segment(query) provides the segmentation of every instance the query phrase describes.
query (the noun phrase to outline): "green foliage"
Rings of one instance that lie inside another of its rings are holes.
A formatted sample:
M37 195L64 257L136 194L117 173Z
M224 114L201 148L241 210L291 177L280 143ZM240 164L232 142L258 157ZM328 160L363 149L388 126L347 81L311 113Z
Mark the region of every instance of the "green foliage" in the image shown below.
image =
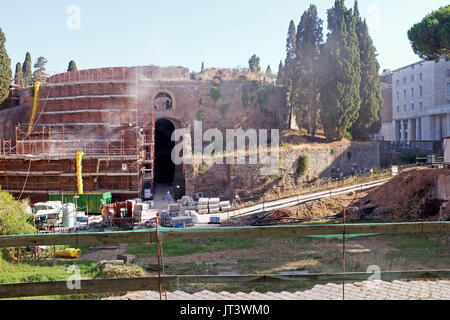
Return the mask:
M365 20L363 21L359 15L359 12L356 1L355 6L356 29L359 44L361 65L361 83L360 88L361 104L358 119L350 129L353 137L359 140L368 140L370 135L378 132L381 128L381 119L380 112L383 102L379 74L379 64L376 57L377 53L370 36L367 24Z
M269 93L271 88L269 84L262 82L254 80L249 84L244 85L242 89L242 102L244 107L250 106L250 104L257 107L261 107L265 105L268 100Z
M344 137L346 139L350 141L354 140L353 139L353 138L352 134L348 131L346 131Z
M277 82L276 80L277 85L282 85L283 83L283 73L284 67L282 62L280 59L280 61L277 77Z
M6 42L6 37L1 28L0 29L0 106L8 99L9 95L9 89L11 81L12 72L11 67L11 61L8 55L5 44Z
M356 121L359 115L361 100L360 96L361 74L361 65L358 41L356 30L356 19L351 10L347 10L344 4L344 0L336 0L333 8L328 10L328 28L330 32L328 35L324 50L321 55L321 64L323 68L321 83L321 96L322 104L321 117L326 137L331 140L340 140L344 137L345 133Z
M252 239L218 239L213 238L209 239L185 239L164 243L163 247L164 255L167 256L180 256L203 252L214 252L226 250L232 250L256 247L260 244L260 241ZM136 255L153 255L157 254L157 248L156 244L129 244L127 247L127 252Z
M320 94L319 77L320 63L319 59L321 49L323 45L323 22L318 16L316 5L310 5L309 9L303 13L301 20L298 26L296 38L296 48L297 48L295 60L295 71L296 78L293 79L293 86L292 91L294 106L297 110L312 137L315 137L317 126L317 116L320 100L319 101Z
M0 235L9 235L30 234L34 234L36 230L33 225L33 216L25 211L28 206L28 201L17 201L8 193L4 192L0 192Z
M32 62L31 55L28 51L26 54L25 60L22 66L22 70L24 79L24 85L27 86L31 84L32 80Z
M309 168L309 155L302 155L298 158L297 163L297 168L296 172L299 177L304 175L307 171Z
M433 12L425 17L421 22L414 25L408 32L408 37L411 42L414 52L424 59L438 61L442 55L443 56L450 57L450 4Z
M73 60L72 59L69 63L68 70L66 71L71 72L79 70L77 68L76 62Z
M204 61L203 63L202 61L201 70L201 71L199 72L204 73L205 69Z
M197 113L197 117L198 121L203 121L205 118L205 111L201 110L200 109Z
M39 57L34 65L35 71L33 74L33 78L32 82L35 83L36 81L43 82L44 82L48 75L46 73L46 66L48 62L49 61L45 58L41 56L42 57Z
M402 162L410 164L415 163L417 157L426 157L429 153L430 152L422 151L418 151L418 152L414 150L404 149L405 150L401 150L400 155L399 157Z
M332 148L330 151L331 156L332 155L335 155L337 153L337 149L336 148Z
M221 98L221 96L220 87L214 86L213 86L210 91L211 98L216 102Z
M24 86L24 80L23 75L21 62L16 64L14 80L15 84L21 88L25 87Z
M206 166L202 164L201 166L200 164L198 170L199 174L203 175L206 174L207 170L207 167Z
M229 104L223 104L220 106L220 110L224 119L225 119L230 106Z
M249 59L249 65L250 71L255 72L259 72L261 71L260 62L260 58L256 56L256 54Z
M270 66L269 64L266 70L266 75L268 76L272 76L272 71Z

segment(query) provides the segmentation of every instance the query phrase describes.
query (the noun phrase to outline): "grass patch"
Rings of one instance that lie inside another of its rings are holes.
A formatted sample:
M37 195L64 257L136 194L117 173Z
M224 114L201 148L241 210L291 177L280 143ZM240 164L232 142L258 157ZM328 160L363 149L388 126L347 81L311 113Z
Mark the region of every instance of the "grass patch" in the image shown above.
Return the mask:
M60 261L52 262L27 262L29 263L21 262L18 263L14 262L10 262L0 259L0 283L14 283L37 282L64 281L71 275L66 272L68 266L75 264L80 268L82 278L90 279L99 278L99 273L95 262L80 262L76 261L58 262Z
M164 256L182 256L197 253L241 249L255 247L259 245L259 240L245 239L187 239L185 240L182 239L169 242L163 244ZM129 244L127 247L127 252L134 255L144 255L148 254L155 255L157 254L157 249L156 244L144 244Z

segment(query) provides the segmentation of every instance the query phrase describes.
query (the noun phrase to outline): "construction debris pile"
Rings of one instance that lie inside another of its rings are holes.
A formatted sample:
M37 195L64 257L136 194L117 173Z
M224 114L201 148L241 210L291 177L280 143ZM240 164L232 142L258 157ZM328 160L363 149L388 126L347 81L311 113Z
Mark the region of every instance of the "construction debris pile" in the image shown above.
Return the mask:
M404 171L384 185L374 190L347 209L347 213L355 220L383 219L385 221L433 221L438 220L445 221L450 219L450 170L446 169L438 169L416 168Z

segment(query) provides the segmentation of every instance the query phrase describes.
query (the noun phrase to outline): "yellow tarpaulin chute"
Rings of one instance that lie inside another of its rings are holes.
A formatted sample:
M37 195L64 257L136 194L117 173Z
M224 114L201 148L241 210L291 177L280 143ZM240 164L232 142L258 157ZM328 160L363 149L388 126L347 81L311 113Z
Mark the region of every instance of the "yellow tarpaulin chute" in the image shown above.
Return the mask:
M34 102L32 114L30 121L28 130L27 135L30 135L31 131L32 131L35 119L37 112L38 103L39 99L39 90L41 83L38 81L36 81L35 84L34 98Z
M77 259L81 257L81 251L80 249L76 249L71 248L60 251L56 251L54 256L63 257Z
M82 168L82 160L84 153L85 152L77 152L76 160L77 174L77 180L78 192L81 196L84 193L83 190Z

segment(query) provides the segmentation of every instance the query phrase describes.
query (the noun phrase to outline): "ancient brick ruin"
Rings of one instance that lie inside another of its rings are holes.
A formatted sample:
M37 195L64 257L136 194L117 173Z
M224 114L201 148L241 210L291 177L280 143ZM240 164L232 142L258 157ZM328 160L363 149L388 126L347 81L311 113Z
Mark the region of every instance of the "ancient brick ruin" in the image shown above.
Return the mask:
M75 155L79 151L84 152L83 165L84 192L112 191L114 200L142 197L146 189L154 190L154 182L174 180L184 185L188 194L195 193L191 181L193 169L184 165L175 166L170 161L171 133L177 128L191 128L194 120L203 120L204 129L265 128L270 129L282 127L286 117L286 103L283 89L267 82L254 80L243 75L214 69L193 77L187 69L179 67L162 68L154 66L147 67L113 68L86 70L53 75L40 87L38 104L34 123L29 123L33 112L34 88L14 89L11 95L10 108L0 113L0 183L2 189L16 195L28 196L34 201L48 200L48 192L77 192Z

